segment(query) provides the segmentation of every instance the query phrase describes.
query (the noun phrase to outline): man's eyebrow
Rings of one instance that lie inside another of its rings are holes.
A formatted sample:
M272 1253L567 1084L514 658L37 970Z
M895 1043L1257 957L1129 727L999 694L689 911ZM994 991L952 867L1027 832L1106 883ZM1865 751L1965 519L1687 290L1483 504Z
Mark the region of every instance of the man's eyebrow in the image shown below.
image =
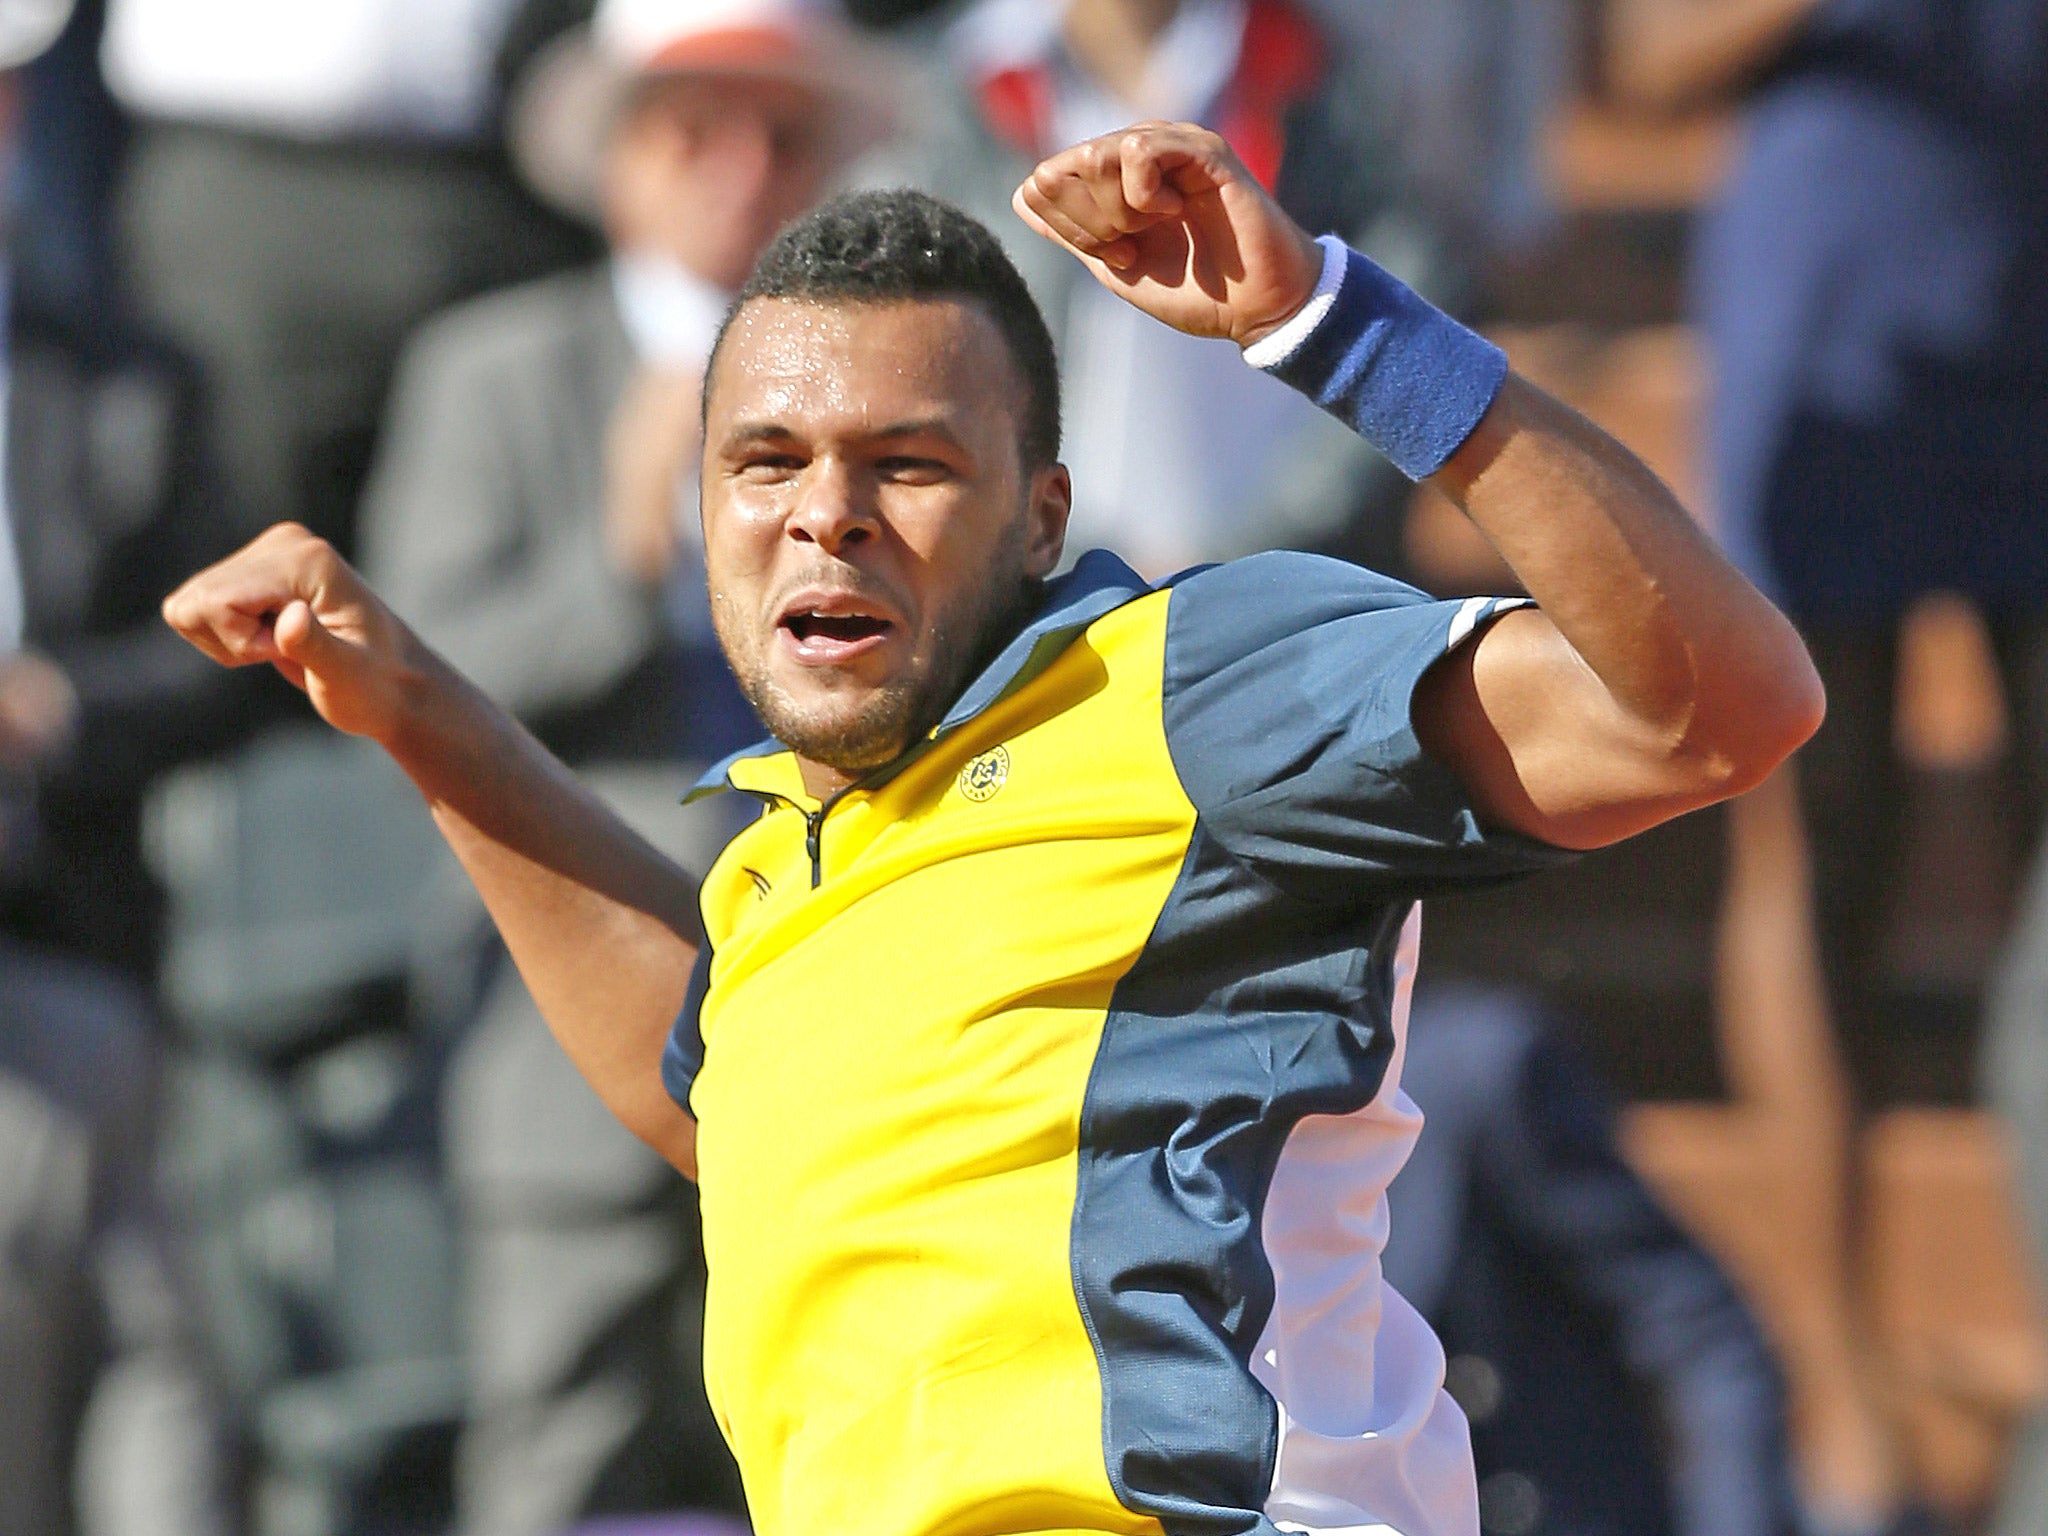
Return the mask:
M936 437L957 446L963 442L951 418L940 413L928 416L906 419L861 432L857 436L868 441L884 441L923 436ZM772 420L738 422L724 434L720 445L731 448L766 442L795 441L800 435L786 424Z
M960 438L950 417L943 415L932 415L892 423L863 434L870 439L889 439L920 436L935 436L957 444Z
M787 425L773 421L737 422L724 436L723 443L727 445L739 445L754 442L796 439L796 435Z

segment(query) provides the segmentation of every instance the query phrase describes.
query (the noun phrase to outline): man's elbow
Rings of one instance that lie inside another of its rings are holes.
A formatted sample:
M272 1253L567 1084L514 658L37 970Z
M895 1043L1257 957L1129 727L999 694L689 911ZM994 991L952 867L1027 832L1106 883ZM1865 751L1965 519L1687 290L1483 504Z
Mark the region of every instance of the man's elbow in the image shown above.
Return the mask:
M629 1100L608 1100L608 1108L627 1130L657 1153L687 1179L694 1181L697 1176L697 1127L695 1119L661 1091L657 1094L640 1094Z
M698 1176L696 1149L696 1124L687 1114L666 1120L658 1125L651 1124L635 1128L636 1134L659 1154L686 1179L695 1182Z
M1795 642L1779 667L1757 677L1733 704L1733 719L1711 761L1714 800L1733 798L1758 786L1820 729L1828 709L1824 685L1804 647Z

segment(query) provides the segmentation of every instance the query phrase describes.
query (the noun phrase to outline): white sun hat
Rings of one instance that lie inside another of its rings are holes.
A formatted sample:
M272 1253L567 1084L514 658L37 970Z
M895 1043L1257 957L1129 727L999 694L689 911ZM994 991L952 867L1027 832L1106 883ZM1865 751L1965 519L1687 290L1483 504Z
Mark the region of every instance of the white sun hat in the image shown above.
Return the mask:
M832 149L842 164L883 141L895 125L899 83L889 55L858 37L822 0L601 0L590 25L573 29L544 48L515 84L508 114L508 136L514 160L532 187L553 203L585 218L595 217L604 149L619 114L637 84L652 76L693 75L789 82L809 87L835 108Z
M74 8L74 0L0 0L0 69L17 67L29 63L51 45L63 30Z

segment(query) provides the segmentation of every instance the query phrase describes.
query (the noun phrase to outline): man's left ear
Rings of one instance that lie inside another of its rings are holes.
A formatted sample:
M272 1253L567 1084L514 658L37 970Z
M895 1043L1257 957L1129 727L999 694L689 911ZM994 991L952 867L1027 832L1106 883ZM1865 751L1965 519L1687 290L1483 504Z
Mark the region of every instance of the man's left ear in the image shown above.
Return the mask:
M1068 521L1072 510L1072 483L1066 465L1054 463L1033 473L1027 515L1029 519L1028 574L1038 578L1049 575L1060 564Z

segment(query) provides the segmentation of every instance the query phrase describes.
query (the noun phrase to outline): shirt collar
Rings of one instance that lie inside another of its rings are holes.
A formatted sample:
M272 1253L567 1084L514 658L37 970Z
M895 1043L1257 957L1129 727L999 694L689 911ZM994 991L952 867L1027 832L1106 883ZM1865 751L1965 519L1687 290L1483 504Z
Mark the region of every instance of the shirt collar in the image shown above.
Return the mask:
M1041 609L966 688L930 735L860 782L871 787L896 776L945 735L967 723L1044 672L1091 623L1153 589L1140 576L1110 551L1096 550L1083 554L1069 573L1048 583ZM734 753L711 768L689 792L686 802L728 787L805 804L794 754L772 737Z
M688 270L672 257L657 251L617 251L610 260L610 278L619 316L639 360L652 367L691 371L702 370L731 301L732 296Z

